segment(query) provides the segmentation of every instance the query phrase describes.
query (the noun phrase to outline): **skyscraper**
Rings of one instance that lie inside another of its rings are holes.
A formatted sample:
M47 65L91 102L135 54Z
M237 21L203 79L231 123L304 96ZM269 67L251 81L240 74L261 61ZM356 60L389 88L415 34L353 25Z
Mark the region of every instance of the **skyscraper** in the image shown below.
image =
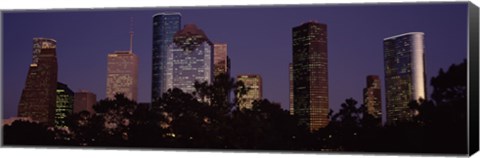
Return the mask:
M253 101L257 100L262 99L262 79L260 75L248 74L244 74L242 75L238 75L237 77L237 81L241 81L245 84L244 85L248 90L245 95L238 96L240 103L239 105L240 109L246 108L247 109L251 109L253 105Z
M87 111L92 114L95 113L93 106L96 102L96 95L93 93L86 91L82 90L78 92L75 92L74 97L74 106L73 111L74 113L78 113L82 111Z
M367 109L367 113L371 115L375 118L381 121L382 113L382 109L381 102L382 104L381 95L380 80L379 76L375 75L368 75L366 79L366 88L364 88L363 93L364 105L365 105ZM382 122L378 122L379 125Z
M54 125L55 114L56 92L58 66L56 56L56 42L54 39L42 38L33 38L33 59L31 64L30 64L24 89L23 89L20 100L18 110L18 117L25 117L30 118L34 121L36 121L50 125Z
M138 58L133 52L133 31L130 31L130 47L129 51L115 51L114 53L108 54L107 77L106 96L110 99L114 99L116 94L122 94L126 97L131 100L137 101L138 91Z
M294 100L293 91L293 78L292 63L289 63L289 109L290 115L294 115L294 109L293 98Z
M73 113L74 95L74 93L67 85L60 82L57 83L56 95L56 99L55 118L55 126L60 127L62 127L66 125L66 118Z
M224 74L230 75L230 61L227 52L227 44L221 43L214 43L214 76L218 76L218 75L223 73Z
M383 40L384 48L385 80L386 94L387 123L390 124L404 120L410 120L412 115L409 109L408 105L410 101L422 99L426 99L426 88L424 54L424 33L420 32L411 32L386 38Z
M166 86L163 91L165 92L169 89L178 88L189 94L195 90L194 85L195 81L212 83L213 75L213 56L214 58L213 49L213 45L203 31L193 24L187 24L184 28L176 33L174 37L174 42L170 44L167 53L166 78Z
M181 30L181 13L159 13L154 15L153 16L153 36L152 59L152 74L151 101L153 102L164 93L165 86L165 74L166 56L168 47L173 41L173 37L177 31Z
M306 125L313 131L327 126L329 122L328 117L329 110L328 89L328 69L327 36L327 25L314 22L307 22L292 29L293 60L292 64L293 80L293 98L294 114L298 116L300 123Z
M137 84L138 78L138 58L133 52L129 51L115 51L114 53L108 54L107 77L106 97L110 99L114 99L116 94L122 94L131 100L137 100L138 82Z

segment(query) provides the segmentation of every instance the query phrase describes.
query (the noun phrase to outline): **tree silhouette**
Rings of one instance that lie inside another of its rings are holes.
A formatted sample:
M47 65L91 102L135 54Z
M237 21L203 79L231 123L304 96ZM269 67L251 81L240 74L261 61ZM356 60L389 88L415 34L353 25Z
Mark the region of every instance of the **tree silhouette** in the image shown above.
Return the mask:
M45 126L45 125L29 121L20 120L16 120L10 125L5 125L3 128L4 135L3 136L3 141L4 145L54 145L54 133Z

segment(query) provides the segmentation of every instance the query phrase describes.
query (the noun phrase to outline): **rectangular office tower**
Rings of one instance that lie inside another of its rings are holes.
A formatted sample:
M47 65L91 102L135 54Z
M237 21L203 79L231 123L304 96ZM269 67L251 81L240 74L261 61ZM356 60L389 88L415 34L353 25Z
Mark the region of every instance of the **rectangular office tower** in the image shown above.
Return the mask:
M227 53L227 44L223 43L214 43L214 76L217 76L221 74L227 74L229 77L230 75L230 60Z
M307 125L311 131L317 130L328 125L329 121L328 116L329 111L328 94L328 74L327 29L327 25L314 22L307 22L292 29L293 60L292 64L293 86L293 97L294 115L298 116L301 124Z
M166 54L168 47L173 41L173 37L177 31L181 29L181 13L159 13L154 15L153 16L153 36L152 59L152 68L151 101L153 102L161 96L164 91L162 91L165 87L165 76Z
M78 92L75 92L74 97L74 104L73 111L74 113L78 113L83 111L87 111L91 114L95 113L93 106L96 102L96 96L94 93L83 90L82 90Z
M408 105L412 100L426 99L426 90L424 48L424 33L420 32L412 32L385 38L383 42L384 48L385 79L386 97L387 124L394 124L398 121L410 120L413 117Z
M363 95L364 105L365 105L367 109L367 113L377 120L376 124L380 125L381 124L382 112L382 104L381 95L380 80L379 76L375 75L370 75L366 77L366 89L365 87L363 91Z
M33 59L31 64L30 64L24 89L23 89L20 100L18 110L18 117L23 117L30 118L31 120L50 125L54 125L55 114L56 92L58 66L56 56L56 42L54 39L42 38L33 38Z
M58 82L57 85L56 94L56 98L55 119L55 126L58 127L63 127L66 125L67 117L73 113L74 96L74 92L65 84Z
M167 53L166 78L166 87L162 90L165 92L169 89L178 88L187 93L195 92L194 81L211 83L213 76L213 58L214 60L213 43L208 38L205 33L194 24L187 24L184 28L175 34L173 43L169 45Z
M114 99L116 94L122 94L126 97L131 100L137 101L138 89L138 58L133 52L129 51L115 51L114 53L108 54L107 77L106 96L110 99Z
M260 75L248 74L244 74L246 75L238 75L237 77L237 81L242 81L244 85L248 90L247 90L246 94L239 96L238 97L240 101L239 105L240 109L246 108L247 109L251 109L253 105L253 101L257 100L262 99L262 79Z

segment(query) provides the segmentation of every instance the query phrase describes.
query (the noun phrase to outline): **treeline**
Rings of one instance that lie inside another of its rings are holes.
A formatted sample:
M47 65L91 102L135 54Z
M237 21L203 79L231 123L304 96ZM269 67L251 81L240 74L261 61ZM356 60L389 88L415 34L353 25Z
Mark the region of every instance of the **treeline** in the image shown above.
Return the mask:
M330 112L329 116L330 122L328 126L317 131L310 132L306 126L298 124L298 118L291 115L278 104L265 99L254 102L252 109L239 109L238 104L243 101L234 96L245 94L248 89L240 82L236 82L228 75L219 75L212 84L202 83L195 83L196 91L190 94L177 89L171 89L150 106L139 104L121 95L116 95L114 100L105 99L98 102L94 107L96 113L92 114L85 111L69 116L66 127L62 128L54 128L35 123L23 121L15 121L10 125L4 126L4 145L42 145L65 146L117 147L162 148L229 149L279 150L288 151L345 151L425 153L467 153L467 144L466 59L460 64L450 66L447 72L440 70L438 76L431 79L431 84L434 88L431 98L419 102L413 101L409 106L415 115L412 120L384 126L379 125L377 120L366 113L366 107L352 98L347 98L337 113ZM232 92L234 100L228 99Z

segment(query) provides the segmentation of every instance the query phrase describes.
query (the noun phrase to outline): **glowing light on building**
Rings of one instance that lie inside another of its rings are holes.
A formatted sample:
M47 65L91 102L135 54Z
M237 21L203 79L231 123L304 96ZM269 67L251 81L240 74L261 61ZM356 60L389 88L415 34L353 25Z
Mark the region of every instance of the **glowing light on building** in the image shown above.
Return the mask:
M57 78L58 66L56 56L56 42L54 39L42 38L33 38L33 57L32 62L29 66L27 77L21 96L18 109L18 117L22 117L31 118L31 120L50 125L54 125L55 114L56 96Z
M411 32L386 38L383 40L384 48L385 78L386 95L387 123L390 124L403 120L410 120L412 115L412 114L407 104L413 100L426 99L426 88L424 54L424 33L420 32Z
M300 123L308 126L312 132L328 125L329 121L328 117L329 109L328 84L328 69L327 34L327 25L315 22L307 22L292 29L293 60L292 64L293 86L293 106L294 115L298 116Z
M246 108L247 109L251 109L253 105L252 103L256 100L258 100L262 99L262 92L263 94L262 87L262 79L260 75L246 74L242 75L238 75L237 77L237 81L242 81L247 90L246 94L239 96L238 97L240 101L239 105L240 109Z

